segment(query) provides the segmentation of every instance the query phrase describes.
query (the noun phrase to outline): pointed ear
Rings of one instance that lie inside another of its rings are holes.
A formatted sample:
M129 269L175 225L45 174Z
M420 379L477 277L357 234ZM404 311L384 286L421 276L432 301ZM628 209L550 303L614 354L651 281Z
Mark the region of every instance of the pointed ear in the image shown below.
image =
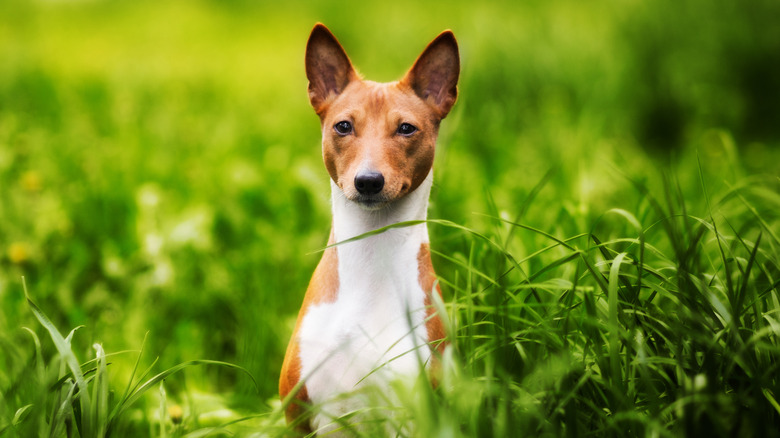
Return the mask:
M310 102L318 114L324 111L330 98L341 93L352 80L359 79L346 53L333 34L322 23L317 23L314 27L308 40L305 57L306 74L309 81L308 90Z
M409 85L418 96L434 108L442 119L446 116L457 99L457 84L460 68L460 62L457 42L452 32L448 30L443 32L431 42L418 58L411 69L401 81Z

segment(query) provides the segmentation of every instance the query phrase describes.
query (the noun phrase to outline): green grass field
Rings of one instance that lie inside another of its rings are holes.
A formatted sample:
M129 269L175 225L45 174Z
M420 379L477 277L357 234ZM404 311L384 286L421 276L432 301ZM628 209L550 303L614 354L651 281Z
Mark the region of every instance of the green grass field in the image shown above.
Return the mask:
M441 127L428 225L452 343L438 388L404 395L398 418L413 418L420 437L584 436L780 436L780 26L780 4L773 0L712 1L472 2L330 2L5 0L0 10L0 436L124 437L279 436L286 431L275 389L283 355L305 288L329 234L329 183L320 156L318 120L307 100L302 51L312 25L319 20L330 26L365 77L386 82L400 77L427 43L445 28L452 28L461 45L462 67L459 102Z

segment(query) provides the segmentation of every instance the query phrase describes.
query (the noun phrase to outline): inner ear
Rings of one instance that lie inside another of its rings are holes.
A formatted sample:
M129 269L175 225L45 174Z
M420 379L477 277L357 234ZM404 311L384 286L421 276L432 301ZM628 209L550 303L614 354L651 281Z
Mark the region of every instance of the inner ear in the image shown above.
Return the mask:
M316 23L308 39L305 58L306 74L309 81L309 99L316 112L320 115L327 105L329 99L341 93L352 80L359 78L342 46L328 28L320 23Z
M456 39L451 31L447 30L443 32L429 44L415 62L413 66L401 82L409 85L419 97L431 105L437 112L442 119L446 116L457 99L457 84L459 76L460 66L459 52Z

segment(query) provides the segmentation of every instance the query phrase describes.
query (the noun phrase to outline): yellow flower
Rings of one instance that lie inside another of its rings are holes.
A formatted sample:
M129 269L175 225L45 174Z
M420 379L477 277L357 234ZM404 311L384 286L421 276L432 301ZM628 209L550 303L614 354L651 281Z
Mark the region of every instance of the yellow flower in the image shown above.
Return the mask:
M42 181L38 172L31 170L24 173L21 177L21 185L24 190L28 192L39 192L42 187Z
M168 410L171 421L175 424L180 424L182 421L183 415L183 411L181 407L178 404L170 406Z
M8 256L11 262L17 264L23 263L28 260L30 255L27 245L23 243L19 242L14 242L9 246L8 251Z

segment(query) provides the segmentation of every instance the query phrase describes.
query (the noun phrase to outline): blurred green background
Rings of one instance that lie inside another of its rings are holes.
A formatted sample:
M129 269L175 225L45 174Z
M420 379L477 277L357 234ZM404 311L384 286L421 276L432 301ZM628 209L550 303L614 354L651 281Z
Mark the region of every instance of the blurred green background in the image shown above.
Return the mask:
M587 231L608 208L634 209L639 201L627 179L655 184L660 174L675 174L686 199L703 206L697 159L708 187L715 191L750 176L780 174L780 3L775 0L727 1L594 1L398 2L102 1L0 1L0 328L2 343L0 384L7 386L30 360L30 339L20 328L37 326L24 300L20 277L25 276L31 295L63 332L80 325L73 348L86 360L95 341L111 352L139 349L148 333L145 351L164 367L192 359L215 359L239 364L256 376L259 392L241 375L225 369L194 369L168 383L172 395L185 390L231 395L226 403L262 407L274 398L280 364L303 293L329 233L329 186L320 156L319 123L307 100L302 56L309 31L317 20L331 27L364 77L381 81L398 79L430 40L446 27L454 30L463 56L459 101L441 128L429 217L446 219L478 229L490 229L492 221L479 214L514 216L533 187L552 169L551 178L523 222L561 236ZM443 253L469 253L460 236L450 229L431 227L433 246ZM136 356L127 352L112 365L116 381L126 381ZM433 261L441 278L454 278L459 267L439 257Z

